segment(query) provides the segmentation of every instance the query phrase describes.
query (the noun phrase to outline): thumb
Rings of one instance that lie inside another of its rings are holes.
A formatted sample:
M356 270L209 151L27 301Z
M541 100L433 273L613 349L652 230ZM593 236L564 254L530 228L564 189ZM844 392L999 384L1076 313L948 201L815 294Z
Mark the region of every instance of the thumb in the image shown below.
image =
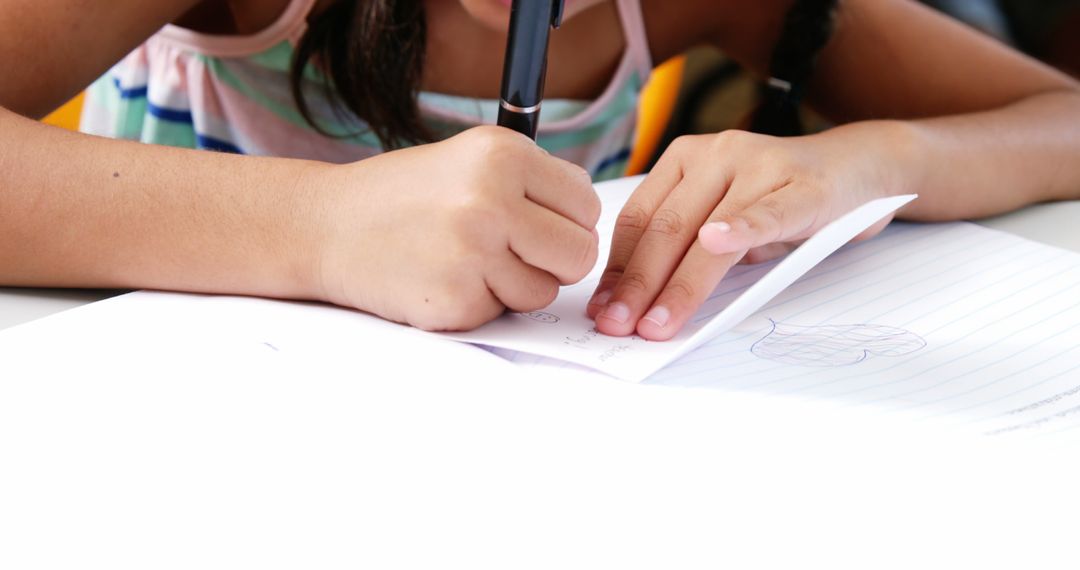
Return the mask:
M814 197L818 194L803 188L795 188L789 186L761 198L738 214L719 216L700 227L698 239L703 248L711 254L718 255L750 250L771 244L808 237L818 227L821 202Z

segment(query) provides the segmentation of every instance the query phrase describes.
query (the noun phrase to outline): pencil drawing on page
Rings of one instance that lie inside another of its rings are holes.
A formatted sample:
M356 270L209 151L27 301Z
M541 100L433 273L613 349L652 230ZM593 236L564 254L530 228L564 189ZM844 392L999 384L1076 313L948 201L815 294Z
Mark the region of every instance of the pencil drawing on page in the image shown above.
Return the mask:
M539 311L535 311L527 313L517 313L520 315L537 322L549 324L554 324L560 322L560 317L551 313Z
M897 357L913 353L926 346L926 340L907 330L891 326L868 324L801 326L770 320L772 326L771 331L751 347L751 352L761 358L791 365L817 367L837 367L857 364L873 356Z

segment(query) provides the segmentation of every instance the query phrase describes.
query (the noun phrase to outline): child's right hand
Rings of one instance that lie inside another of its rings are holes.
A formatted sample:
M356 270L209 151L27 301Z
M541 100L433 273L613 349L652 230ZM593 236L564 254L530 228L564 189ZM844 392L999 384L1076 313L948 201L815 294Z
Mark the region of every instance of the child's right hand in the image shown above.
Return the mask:
M578 282L594 267L598 253L598 238L595 228L601 207L586 170L550 155L521 134L497 127L478 127L441 142L395 151L349 165L332 167L314 192L325 208L317 270L323 299L428 330L454 330L474 328L500 315L506 309L523 312L541 309L553 301L560 285Z

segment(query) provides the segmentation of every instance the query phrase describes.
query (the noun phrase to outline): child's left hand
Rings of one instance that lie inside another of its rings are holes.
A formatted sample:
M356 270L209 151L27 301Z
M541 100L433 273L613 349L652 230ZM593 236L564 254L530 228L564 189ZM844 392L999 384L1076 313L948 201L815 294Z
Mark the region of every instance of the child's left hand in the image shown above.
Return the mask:
M703 303L729 269L741 259L755 264L789 252L794 241L806 239L829 222L873 199L896 193L905 185L894 179L902 169L895 163L908 150L887 123L859 123L811 136L784 139L736 131L680 138L674 142L622 210L618 218L607 267L587 309L601 333L620 336L636 332L649 340L670 340ZM887 225L892 215L866 231L860 238L873 236Z

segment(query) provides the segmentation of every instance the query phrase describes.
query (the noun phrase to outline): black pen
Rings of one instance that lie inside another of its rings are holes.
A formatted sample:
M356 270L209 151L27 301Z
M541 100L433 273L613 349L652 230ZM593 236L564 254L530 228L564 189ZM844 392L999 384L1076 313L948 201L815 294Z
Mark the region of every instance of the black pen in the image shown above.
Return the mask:
M513 0L511 9L510 22L502 82L498 125L517 131L535 140L537 130L545 80L550 29L560 27L565 0Z

